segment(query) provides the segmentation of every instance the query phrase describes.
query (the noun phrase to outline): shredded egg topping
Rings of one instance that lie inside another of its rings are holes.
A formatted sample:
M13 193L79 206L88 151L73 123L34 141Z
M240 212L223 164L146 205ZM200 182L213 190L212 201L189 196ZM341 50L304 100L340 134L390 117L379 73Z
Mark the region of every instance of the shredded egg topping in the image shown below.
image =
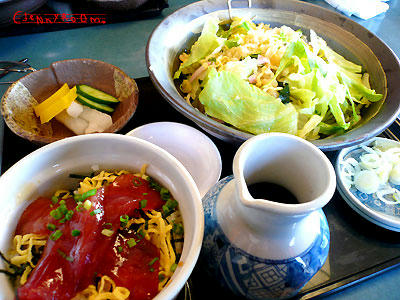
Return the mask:
M97 286L91 285L83 291L77 294L72 300L124 300L129 298L130 292L127 288L121 287L117 287L114 281L110 277L106 276L102 276Z
M26 268L20 279L20 285L25 284L28 276L32 270L36 265L32 262L33 256L32 251L34 247L38 248L46 245L47 237L42 235L32 234L26 234L24 235L16 235L14 238L13 243L15 251L14 252L14 256L10 258L11 263L15 265L20 266L27 263L30 264Z
M180 253L182 249L181 242L175 242L175 246L171 245L173 224L183 224L180 212L176 211L164 219L161 212L151 210L145 213L149 220L142 218L137 219L133 218L128 220L127 227L129 227L133 224L139 224L141 230L145 233L144 237L157 247L160 251L159 286L159 291L166 285L177 267L176 263L176 254L174 248ZM34 246L37 254L39 248L46 245L48 236L33 234L27 234L22 236L17 234L14 238L14 248L13 255L10 260L13 265L20 266L24 264L28 264L20 280L21 285L25 284L30 273L36 265L32 262L34 250ZM78 293L72 300L101 300L105 299L116 300L124 300L129 298L130 291L123 287L117 287L114 281L109 276L102 276L97 286L90 285L84 290ZM110 172L102 171L97 175L93 177L86 177L80 182L79 187L73 194L82 194L92 190L100 188L105 185L111 183L120 175L131 173L125 170L115 172ZM64 200L72 197L72 193L67 190L57 190L53 197ZM150 179L146 174L147 164L144 164L139 173L134 174L146 180ZM183 232L179 233L174 233L174 238L183 239Z

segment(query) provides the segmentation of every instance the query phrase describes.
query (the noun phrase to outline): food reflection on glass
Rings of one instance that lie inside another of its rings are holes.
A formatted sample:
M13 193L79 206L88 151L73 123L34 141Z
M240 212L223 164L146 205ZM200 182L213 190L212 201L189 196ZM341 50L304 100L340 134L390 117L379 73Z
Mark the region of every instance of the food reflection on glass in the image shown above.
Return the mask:
M396 142L392 141L388 142L377 138L370 146L362 145L354 151L350 152L341 163L340 170L344 185L348 188L354 187L359 191L366 194L372 194L376 195L377 200L387 204L396 205L400 204L400 193L399 189L400 181L400 147Z
M324 40L310 29L310 42L300 30L296 31L286 26L271 28L263 23L257 24L248 19L240 18L220 22L217 18L208 18L199 37L189 51L181 53L179 57L181 63L174 75L187 102L201 112L224 124L233 126L240 130L255 134L270 132L280 132L293 134L309 140L313 140L341 134L355 127L362 120L362 109L383 98L370 87L369 75L361 66L349 61L331 49Z
M7 273L15 282L18 299L152 299L166 285L177 268L183 245L183 223L177 202L167 189L145 174L146 164L139 173L134 174L124 170L116 172L101 171L96 175L85 176L70 174L70 177L81 178L78 188L73 191L65 190L57 190L51 198L39 197L26 208L18 222L13 240L12 255L3 257L8 263Z
M98 132L103 132L112 125L113 121L110 115L115 109L114 107L120 102L118 99L102 91L87 85L77 85L70 89L66 83L52 95L44 101L34 107L35 115L39 117L42 124L50 121L51 119L56 118L59 122L63 124L77 135Z

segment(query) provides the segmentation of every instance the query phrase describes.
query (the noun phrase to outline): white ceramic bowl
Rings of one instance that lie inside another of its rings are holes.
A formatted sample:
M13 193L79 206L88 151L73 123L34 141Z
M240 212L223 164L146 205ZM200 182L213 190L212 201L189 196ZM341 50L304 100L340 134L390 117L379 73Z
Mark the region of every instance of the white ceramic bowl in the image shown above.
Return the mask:
M204 216L199 192L195 183L188 172L177 159L164 150L146 141L136 138L114 134L101 133L67 138L42 147L21 160L12 167L0 177L0 218L2 222L0 233L0 249L4 254L10 249L11 241L18 219L26 206L40 195L49 196L59 187L72 187L74 180L67 177L69 173L89 172L92 165L97 165L102 169L123 169L138 171L144 163L148 163L147 173L158 181L170 191L179 204L184 222L185 234L184 248L181 259L183 265L176 270L169 285L164 288L154 299L172 299L177 295L186 282L196 263L201 248L204 226ZM0 276L0 299L14 299L13 289L6 276ZM0 268L4 268L2 261Z
M128 133L127 135L140 138L150 142L162 148L167 151L180 161L186 168L192 176L199 190L202 198L212 186L217 183L220 177L222 168L221 157L217 148L210 138L198 130L190 126L184 124L173 122L155 122L138 127Z

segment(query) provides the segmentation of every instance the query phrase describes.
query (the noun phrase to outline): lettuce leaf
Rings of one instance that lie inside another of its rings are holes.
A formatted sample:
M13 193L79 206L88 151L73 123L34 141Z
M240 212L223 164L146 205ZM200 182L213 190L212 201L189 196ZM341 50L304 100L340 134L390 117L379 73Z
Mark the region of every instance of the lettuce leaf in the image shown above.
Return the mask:
M174 79L178 79L182 71L182 70L198 62L213 52L217 48L222 44L225 39L220 38L216 34L219 28L219 20L216 18L209 18L204 25L201 35L198 39L193 45L190 51L190 56L185 62L181 64L179 69L174 73Z
M318 126L318 124L322 121L322 117L314 114L310 118L305 124L304 127L299 130L298 129L297 135L302 138L306 138L306 137L314 128Z
M369 87L369 82L367 86L363 80L362 70L362 66L359 65L347 60L342 56L331 49L326 43L323 39L316 35L314 31L310 30L310 42L313 47L316 48L315 51L321 51L330 66L337 66L337 76L342 84L346 85L352 97L354 97L359 101L363 96L370 101L375 102L381 100L383 96L377 93Z
M280 64L273 78L269 84L281 74L283 70L293 65L297 65L298 73L296 74L306 74L310 73L313 69L318 68L323 75L327 74L326 73L326 63L319 57L315 55L309 50L307 45L301 40L296 41L292 42L288 45L282 58L281 59Z
M319 51L321 51L329 64L334 64L338 66L343 70L353 73L362 73L362 66L356 64L352 62L347 60L342 56L331 49L324 40L317 35L313 30L310 30L310 43L312 46L315 54L318 54Z
M352 96L359 100L361 97L365 97L367 99L372 102L376 102L382 99L383 95L382 94L378 94L374 91L376 90L369 89L364 85L361 78L358 80L351 78L342 72L338 72L338 76L341 83L347 86L351 95Z
M255 134L259 134L267 132L281 132L293 134L297 134L297 114L296 110L292 104L284 104L279 100L267 94L258 88L241 79L237 74L224 71L218 72L213 68L208 75L207 82L199 96L200 102L204 105L205 111L208 115L226 122L234 126L239 129Z
M234 73L238 75L243 79L247 79L251 74L256 72L257 70L258 63L257 59L254 59L249 56L247 56L244 60L238 61L230 61L225 64L222 68L222 70Z

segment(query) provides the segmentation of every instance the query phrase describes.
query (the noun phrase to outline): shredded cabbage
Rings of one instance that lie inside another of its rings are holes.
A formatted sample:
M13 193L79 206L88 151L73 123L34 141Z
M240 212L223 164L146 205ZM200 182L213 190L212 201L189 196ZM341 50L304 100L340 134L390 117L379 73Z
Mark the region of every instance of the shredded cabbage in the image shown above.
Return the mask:
M314 31L310 29L310 42L300 31L296 31L286 26L271 28L263 23L257 24L248 19L234 18L232 23L222 22L215 18L210 18L206 22L200 36L188 53L182 53L179 57L182 63L173 78L181 80L180 88L185 95L186 101L205 114L239 129L255 134L274 131L287 132L311 140L344 133L360 122L362 108L382 99L382 95L375 92L370 86L368 73L363 73L362 66L349 61L331 49ZM288 113L287 117L282 116L282 112Z

